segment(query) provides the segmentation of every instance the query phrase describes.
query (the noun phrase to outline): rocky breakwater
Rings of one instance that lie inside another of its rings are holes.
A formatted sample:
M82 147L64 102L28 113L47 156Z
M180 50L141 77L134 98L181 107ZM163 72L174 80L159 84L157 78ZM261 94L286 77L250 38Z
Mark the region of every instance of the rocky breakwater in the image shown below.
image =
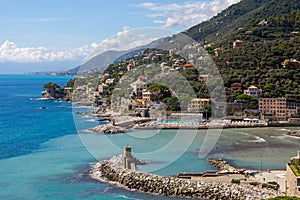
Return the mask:
M245 186L234 184L214 183L210 183L193 180L186 180L173 177L165 177L147 173L125 169L122 164L115 161L116 159L98 162L93 166L90 172L90 176L95 179L102 181L117 183L129 189L138 190L142 192L147 192L167 196L176 196L192 198L200 198L214 200L252 200L267 199L275 196L272 192L264 189L260 189L252 186Z
M123 128L118 126L115 126L111 124L104 124L106 125L101 125L91 128L87 129L88 132L92 132L102 134L115 134L122 133L126 132L126 129Z
M213 166L217 168L219 172L228 173L241 173L239 172L244 170L240 169L237 169L229 164L228 162L222 159L218 158L210 158L206 161L208 162Z

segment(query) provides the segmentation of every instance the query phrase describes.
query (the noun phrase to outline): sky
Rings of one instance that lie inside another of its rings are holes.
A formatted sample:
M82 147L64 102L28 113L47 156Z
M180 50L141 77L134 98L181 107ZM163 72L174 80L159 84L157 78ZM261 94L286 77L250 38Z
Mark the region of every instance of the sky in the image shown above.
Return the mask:
M148 31L147 27L152 27L162 34L163 38L167 32L180 32L203 21L207 20L231 5L241 0L200 0L196 1L176 0L166 0L162 1L154 0L114 0L110 1L98 0L87 0L83 1L77 0L8 0L10 1L0 0L0 26L2 27L0 33L0 74L11 74L38 71L61 71L75 67L83 63L89 55L97 49L97 52L103 52L107 50L121 50L135 46L146 44L150 41L159 38L159 34L150 36L146 36ZM132 34L137 29L145 31L136 35Z

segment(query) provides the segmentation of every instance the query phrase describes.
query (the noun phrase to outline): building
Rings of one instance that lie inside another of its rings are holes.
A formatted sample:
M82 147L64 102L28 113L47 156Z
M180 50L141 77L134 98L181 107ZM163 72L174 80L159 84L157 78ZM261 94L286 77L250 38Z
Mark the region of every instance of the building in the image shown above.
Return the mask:
M210 74L207 74L203 75L199 75L198 77L198 81L201 82L208 82L210 78L211 79L213 76Z
M135 92L137 96L141 96L143 91L143 90L147 89L147 83L144 82L139 79L137 81L132 83L131 86L133 88L133 92Z
M223 49L221 48L215 48L214 51L214 55L217 57L221 56L223 52Z
M109 85L109 84L113 84L114 82L114 78L109 79L111 78L107 79L106 79L105 83Z
M244 94L257 98L259 98L262 94L262 90L257 88L256 86L252 85L246 90L244 90Z
M242 89L242 84L240 83L234 83L230 85L230 88L233 90L238 90Z
M146 90L143 90L142 94L142 98L145 103L153 101L152 100L152 93Z
M188 112L204 112L205 107L209 106L211 102L210 99L194 98L194 100L193 98L188 106Z
M187 63L182 66L185 68L189 68L194 67L194 65L190 63Z
M290 163L287 163L286 166L286 190L287 196L293 196L300 197L300 153L298 150L297 156L291 158L291 159Z
M233 49L242 47L244 43L242 40L237 40L233 42Z
M127 67L127 71L132 71L134 69L134 65L132 64L128 64Z
M260 98L259 100L258 98L259 106L259 110L262 115L277 119L284 119L292 117L293 115L297 115L297 107L296 103L290 102L288 102L286 98Z

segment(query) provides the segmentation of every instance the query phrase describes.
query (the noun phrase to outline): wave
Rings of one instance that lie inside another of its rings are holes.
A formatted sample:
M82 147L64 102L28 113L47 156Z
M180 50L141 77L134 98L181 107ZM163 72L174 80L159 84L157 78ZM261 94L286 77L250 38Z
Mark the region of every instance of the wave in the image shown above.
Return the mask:
M142 200L138 198L129 197L125 195L118 195L115 197L126 199L138 200Z
M43 98L30 98L30 100L39 101L50 100L50 98L45 98L41 97Z
M98 122L98 120L96 119L89 119L84 121L91 122Z
M254 140L244 140L244 142L255 143L262 143L267 141L263 138L257 136L256 135Z
M290 130L283 128L282 129L278 129L278 130L290 132Z

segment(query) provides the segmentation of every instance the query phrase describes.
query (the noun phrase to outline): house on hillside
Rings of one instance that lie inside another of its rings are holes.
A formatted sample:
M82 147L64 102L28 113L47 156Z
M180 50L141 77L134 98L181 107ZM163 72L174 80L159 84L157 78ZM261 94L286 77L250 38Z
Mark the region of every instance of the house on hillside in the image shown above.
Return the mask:
M257 98L259 98L262 94L262 90L257 88L256 86L252 85L246 90L244 90L244 94Z
M242 84L240 83L234 83L230 85L230 88L233 90L241 90L242 88Z
M135 92L137 96L142 96L142 94L143 90L147 89L147 83L144 82L139 79L138 80L132 83L131 86L133 90L133 92Z
M205 107L209 106L211 102L210 99L196 98L195 98L191 100L190 104L188 104L188 112L193 112L198 113L203 112L205 111Z
M243 46L244 42L241 40L237 40L233 42L233 49L240 48Z

